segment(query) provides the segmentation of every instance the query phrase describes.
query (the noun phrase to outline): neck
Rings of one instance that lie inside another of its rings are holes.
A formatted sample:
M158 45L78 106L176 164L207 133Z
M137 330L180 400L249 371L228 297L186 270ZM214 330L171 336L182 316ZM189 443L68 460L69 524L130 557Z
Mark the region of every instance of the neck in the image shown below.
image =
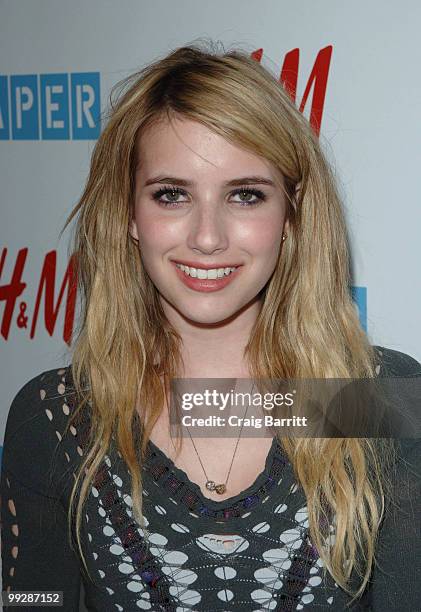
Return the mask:
M249 340L252 329L261 307L260 302L254 301L239 312L223 321L215 324L198 323L188 319L173 309L166 313L167 318L182 338L182 355L185 367L182 376L186 378L246 378L250 376L248 364L244 356L244 350Z

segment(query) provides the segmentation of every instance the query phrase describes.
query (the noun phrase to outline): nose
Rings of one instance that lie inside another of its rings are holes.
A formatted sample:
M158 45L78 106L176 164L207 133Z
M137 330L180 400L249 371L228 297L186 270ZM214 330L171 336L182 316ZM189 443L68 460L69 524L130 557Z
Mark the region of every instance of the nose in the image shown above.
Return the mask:
M198 206L194 213L188 220L189 227L188 232L187 245L190 249L204 253L210 254L216 251L224 251L228 245L228 237L229 227L227 221L224 217L222 209L218 206L208 206L201 209Z

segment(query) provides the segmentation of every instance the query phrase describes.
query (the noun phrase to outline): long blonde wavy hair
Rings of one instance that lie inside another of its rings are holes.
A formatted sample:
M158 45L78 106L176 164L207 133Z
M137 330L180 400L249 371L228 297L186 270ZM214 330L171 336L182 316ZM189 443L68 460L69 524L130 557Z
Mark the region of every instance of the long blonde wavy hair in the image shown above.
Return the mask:
M280 82L245 51L238 49L227 51L194 43L177 49L121 82L111 91L109 116L93 152L89 175L82 196L67 219L62 232L77 214L77 222L71 248L76 267L81 300L81 310L73 351L71 369L77 405L68 426L89 403L91 426L88 446L74 484L69 511L69 531L76 506L76 539L86 569L80 538L82 507L88 496L96 472L114 438L131 474L134 517L142 524L142 484L139 456L144 457L150 433L165 404L161 374L167 382L181 372L181 338L165 317L157 290L142 267L138 245L128 231L133 214L134 172L137 157L136 142L141 132L158 120L176 115L201 123L234 144L245 148L269 161L283 176L288 203L289 232L273 274L264 290L261 308L245 350L252 378L375 378L375 352L360 324L350 292L350 265L346 228L335 176L307 119L297 109ZM388 448L369 438L280 438L307 499L310 535L326 567L338 585L357 597L365 588L375 560L375 545L383 510L387 482L384 477ZM328 546L323 528L326 507L335 519L336 538ZM137 405L141 407L142 433L140 455L134 439L133 428ZM357 585L352 586L352 571L360 578Z

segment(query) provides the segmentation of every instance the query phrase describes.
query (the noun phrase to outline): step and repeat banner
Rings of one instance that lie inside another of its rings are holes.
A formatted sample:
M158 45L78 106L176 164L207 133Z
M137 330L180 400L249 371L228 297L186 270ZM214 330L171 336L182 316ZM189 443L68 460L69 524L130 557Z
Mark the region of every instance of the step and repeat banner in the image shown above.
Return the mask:
M420 41L421 5L414 0L400 3L377 0L348 3L336 0L303 1L264 0L257 2L238 0L206 2L193 1L99 0L0 0L0 152L1 217L0 276L1 381L0 434L2 442L9 405L19 388L37 373L69 363L69 349L78 311L67 247L70 229L58 238L63 223L80 196L87 176L91 153L103 126L101 122L112 86L126 76L181 45L207 39L221 43L225 49L239 48L253 55L294 92L297 107L318 130L325 153L336 169L352 244L353 296L362 323L372 342L406 352L421 361L420 212L420 175L421 46Z

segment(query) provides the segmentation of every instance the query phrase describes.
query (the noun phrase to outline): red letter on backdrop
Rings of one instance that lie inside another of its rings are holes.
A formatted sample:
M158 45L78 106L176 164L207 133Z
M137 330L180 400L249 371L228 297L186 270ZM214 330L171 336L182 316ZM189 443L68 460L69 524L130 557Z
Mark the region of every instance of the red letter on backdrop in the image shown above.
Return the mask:
M66 305L63 338L67 344L70 344L73 326L76 296L76 277L73 257L70 258L68 265L61 287L56 306L54 306L55 276L56 278L56 251L51 251L46 255L37 294L35 308L30 337L33 339L37 320L42 291L45 284L45 306L44 317L46 328L50 335L53 334L58 312L66 285L68 286Z
M21 282L24 267L28 251L28 247L20 250L14 268L11 282L7 285L0 285L0 301L4 301L6 302L1 325L1 335L7 340L9 335L11 322L14 311L17 298L21 295L26 286L26 283ZM1 278L7 254L7 249L3 248L0 260L0 278ZM26 308L26 304L23 303L25 308Z
M299 109L302 113L306 103L312 86L314 82L314 88L309 121L316 135L319 137L322 118L328 78L331 57L333 47L330 45L320 50L314 63L313 68L307 83ZM284 60L281 72L280 80L295 104L297 87L299 64L299 50L297 47L286 54ZM250 54L255 60L260 61L263 53L263 49L259 49Z

